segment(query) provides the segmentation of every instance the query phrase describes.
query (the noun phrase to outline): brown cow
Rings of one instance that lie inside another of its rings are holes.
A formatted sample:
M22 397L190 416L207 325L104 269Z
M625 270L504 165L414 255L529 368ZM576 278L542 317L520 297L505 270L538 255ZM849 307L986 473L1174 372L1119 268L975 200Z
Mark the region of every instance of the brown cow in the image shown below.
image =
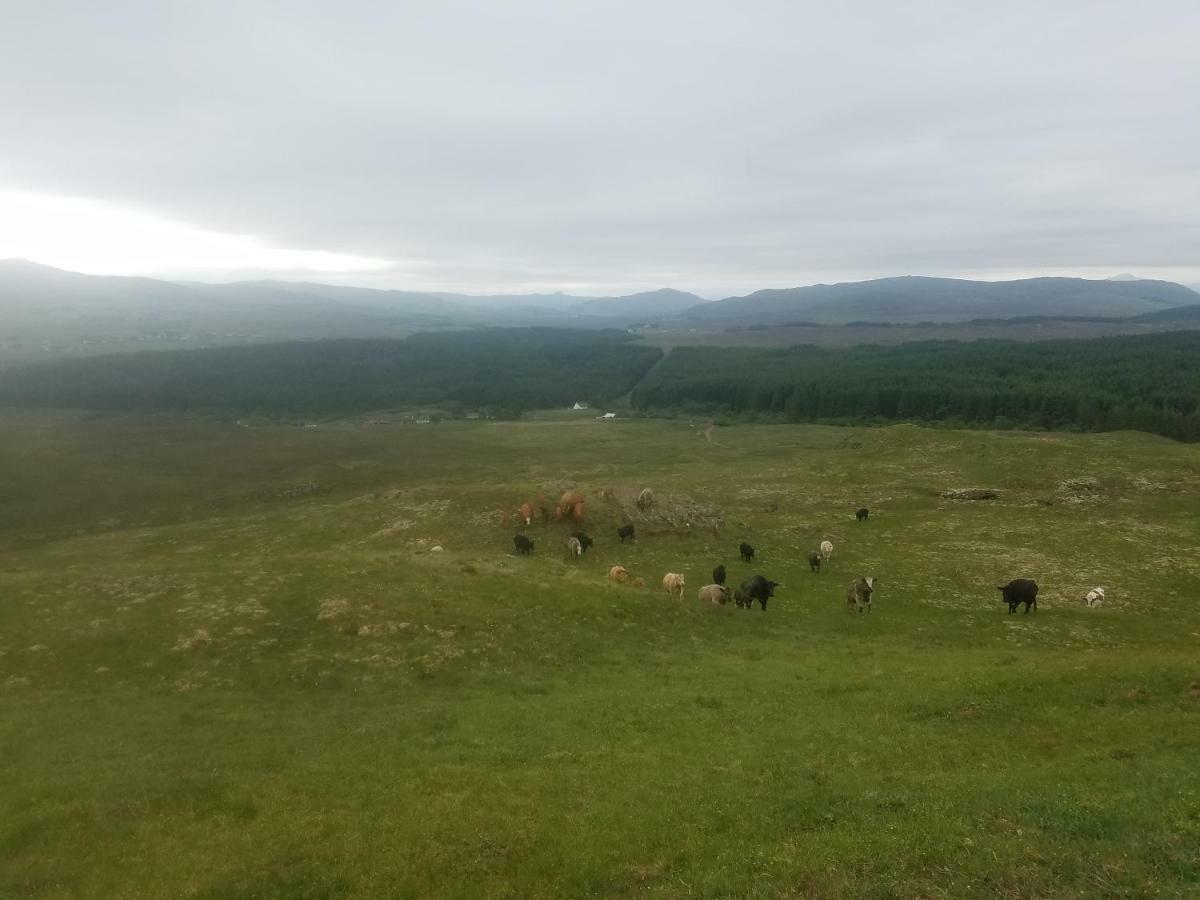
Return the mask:
M530 525L532 520L534 510L531 502L526 501L519 507L519 513L526 526Z
M860 612L866 611L870 614L872 607L872 598L877 580L873 577L860 577L849 583L846 594L847 606Z

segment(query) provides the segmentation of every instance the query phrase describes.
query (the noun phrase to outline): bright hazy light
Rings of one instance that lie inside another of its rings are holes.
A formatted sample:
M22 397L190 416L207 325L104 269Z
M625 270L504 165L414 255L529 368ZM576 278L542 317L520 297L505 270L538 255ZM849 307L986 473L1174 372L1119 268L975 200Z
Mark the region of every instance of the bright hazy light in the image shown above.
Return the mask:
M394 265L390 261L330 252L273 247L254 236L207 231L118 206L81 198L0 191L0 258L22 258L64 269L92 274L165 275L244 272L341 274L382 271Z

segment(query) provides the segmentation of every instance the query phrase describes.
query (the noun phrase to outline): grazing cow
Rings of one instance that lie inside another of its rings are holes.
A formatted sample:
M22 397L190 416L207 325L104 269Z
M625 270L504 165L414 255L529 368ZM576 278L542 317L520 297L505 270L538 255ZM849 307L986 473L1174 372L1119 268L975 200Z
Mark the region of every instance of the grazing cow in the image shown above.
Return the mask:
M1081 598L1083 603L1089 608L1097 608L1102 607L1105 601L1105 590L1102 586L1090 590Z
M742 560L749 562L753 561L755 554L755 548L747 543L743 542L739 546L739 553Z
M854 608L859 612L865 611L870 612L872 596L875 588L876 579L872 577L860 577L849 583L846 595L847 606Z
M532 505L528 500L521 505L518 511L526 526L530 526L532 519L534 510Z
M582 552L585 553L594 543L593 539L588 535L581 531L574 531L571 536L579 542Z
M712 574L713 582L718 585L724 585L726 581L727 575L725 566L722 564L714 568Z
M654 504L654 496L653 491L649 488L644 488L639 494L636 500L636 505L639 511L644 512Z
M555 519L561 519L567 516L577 522L582 521L584 517L584 497L579 493L572 491L565 491L560 498L559 502L555 508Z
M780 583L768 580L763 575L755 575L743 581L739 589L735 590L734 595L735 602L738 607L749 609L755 600L759 601L763 612L766 608L768 599L773 597L775 588L783 586Z
M1014 579L1006 585L998 587L1002 594L1002 600L1009 605L1009 615L1013 614L1018 606L1024 603L1025 607L1025 614L1029 613L1031 606L1036 612L1038 585L1033 580L1025 579Z
M580 542L577 538L572 536L567 539L566 544L569 555L576 557L582 556L583 550Z
M519 534L514 536L513 540L517 554L529 555L534 549L534 543L531 539L524 535Z
M635 529L633 524L626 524L619 527L617 532L622 544L628 539L635 542Z
M822 561L822 557L820 553L815 551L809 553L807 558L812 572L819 573Z
M824 560L827 561L831 558L834 548L832 542L825 540L820 545L820 553Z
M868 519L869 515L869 509L864 507L857 510L855 514L857 521L863 521Z
M698 593L698 599L702 602L707 602L713 605L726 605L729 599L730 593L728 588L722 584L710 584L700 589Z
M682 597L685 585L685 575L677 573L667 573L663 578L662 583L665 590L670 594Z
M608 570L608 578L614 582L623 583L627 582L628 578L628 572L623 566L615 565Z

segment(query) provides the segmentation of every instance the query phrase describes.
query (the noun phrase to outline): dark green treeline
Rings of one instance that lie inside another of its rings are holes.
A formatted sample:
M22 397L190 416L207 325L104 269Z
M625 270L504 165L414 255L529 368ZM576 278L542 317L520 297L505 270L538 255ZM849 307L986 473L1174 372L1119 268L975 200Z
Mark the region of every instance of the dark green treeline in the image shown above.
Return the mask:
M0 375L0 405L85 408L118 411L181 411L333 414L408 406L439 406L489 410L504 416L529 409L568 405L579 400L602 403L626 393L662 355L660 349L634 344L626 333L619 331L516 328L418 334L402 340L330 340L264 345L110 355L9 370Z
M1092 431L1136 429L1188 441L1200 441L1200 331L1187 331L1140 336L1026 343L1003 341L933 342L834 349L803 346L777 350L746 348L679 348L634 393L632 400L637 409L766 415L792 422L927 421L993 427L1021 427Z

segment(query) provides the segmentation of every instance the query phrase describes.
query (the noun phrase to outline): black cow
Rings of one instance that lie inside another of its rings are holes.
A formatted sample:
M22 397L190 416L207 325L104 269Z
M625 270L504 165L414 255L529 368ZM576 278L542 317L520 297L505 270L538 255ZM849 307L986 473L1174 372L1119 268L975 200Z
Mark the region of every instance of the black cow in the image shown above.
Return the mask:
M1008 604L1010 615L1014 613L1019 605L1025 604L1025 614L1029 613L1031 606L1036 612L1038 585L1031 579L1015 579L1003 586L997 586L1002 593L1002 600Z
M570 535L579 541L582 553L586 553L587 551L594 543L593 539L585 533L577 531Z
M534 550L534 542L525 535L519 534L514 536L513 541L518 554L528 555Z
M819 573L822 560L821 554L815 551L809 553L807 558L812 572Z
M714 568L712 575L713 583L720 585L724 585L726 581L727 575L725 566L722 564Z
M857 510L855 514L856 520L861 521L867 520L869 516L869 509L864 507Z
M627 539L635 540L635 530L633 524L626 524L618 528L618 534L621 541L623 544Z
M752 562L755 555L755 548L744 542L742 542L739 547L739 552L742 559L747 562Z
M782 586L777 582L771 581L760 575L756 575L744 580L739 589L734 592L735 603L739 607L750 609L756 599L764 612L766 608L768 599L774 595L775 588Z

